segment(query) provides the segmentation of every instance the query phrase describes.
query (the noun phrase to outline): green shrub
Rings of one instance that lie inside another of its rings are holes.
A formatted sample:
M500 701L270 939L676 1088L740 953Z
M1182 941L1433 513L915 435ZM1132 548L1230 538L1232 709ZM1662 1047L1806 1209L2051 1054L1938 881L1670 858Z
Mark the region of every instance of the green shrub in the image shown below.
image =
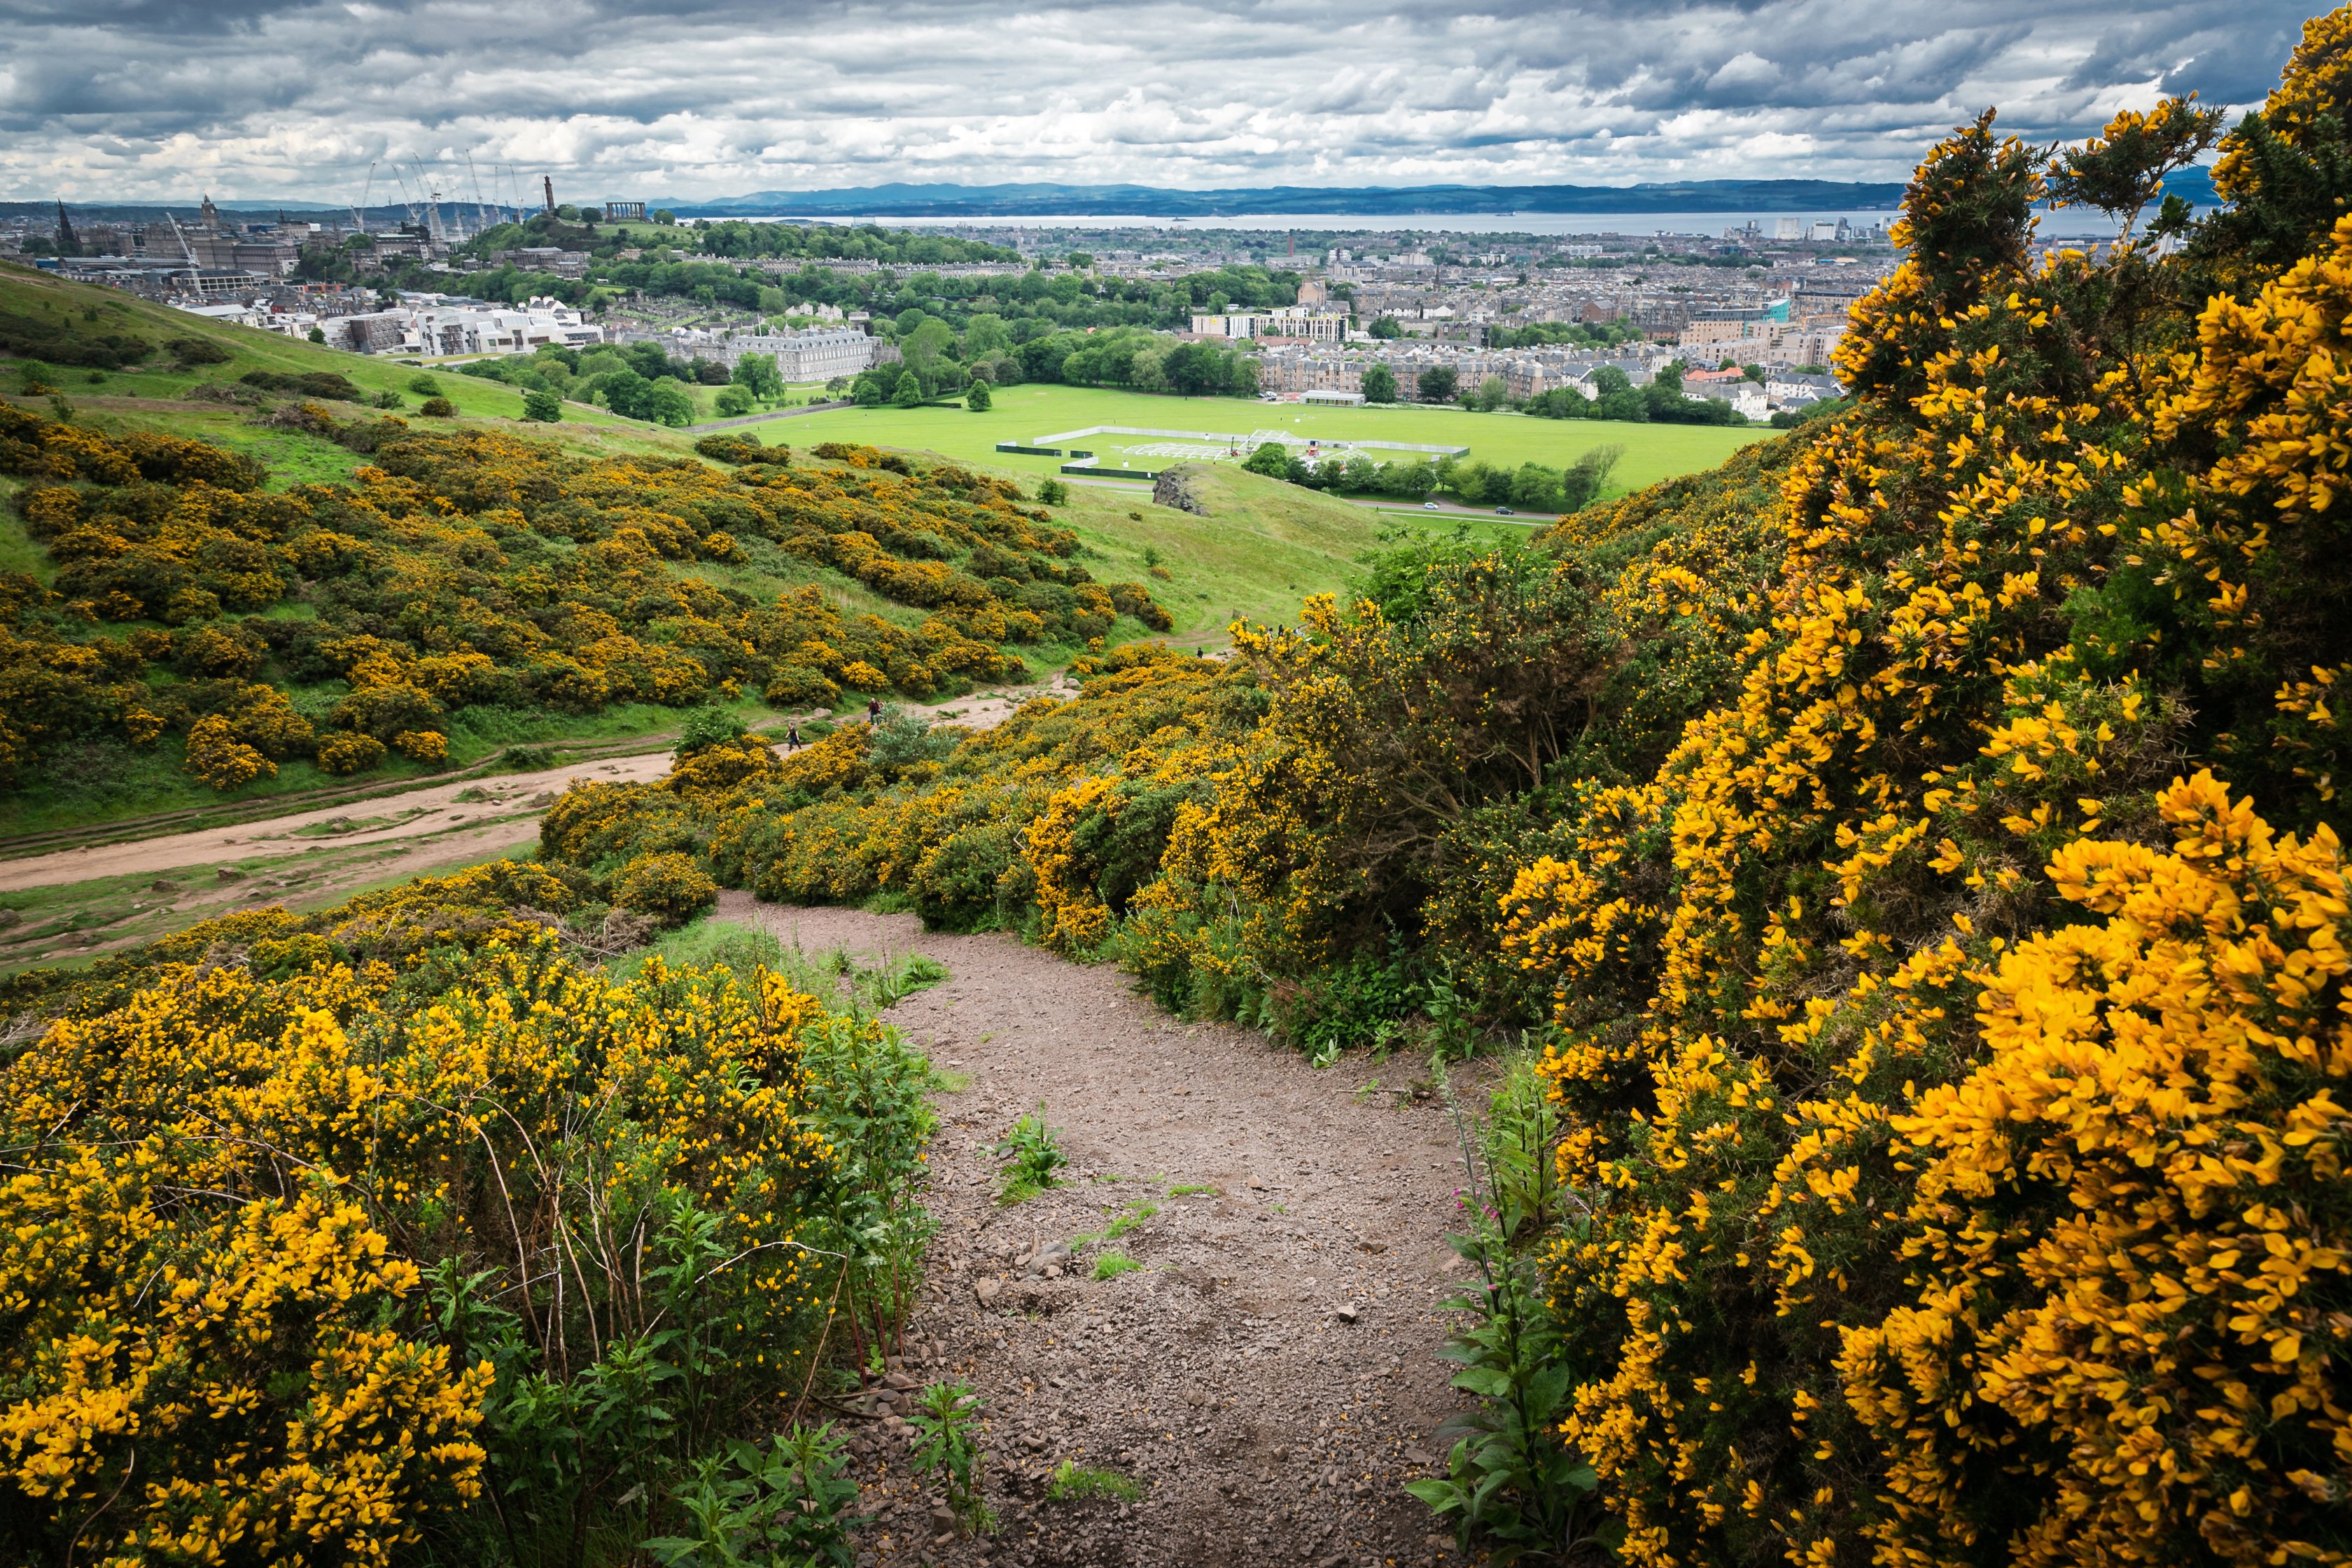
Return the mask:
M887 775L898 775L923 763L943 761L954 749L958 739L952 731L892 705L874 726L868 754L868 763Z
M446 418L456 417L457 411L451 400L445 396L436 395L428 398L421 405L418 412L423 416Z
M937 930L975 930L996 922L999 882L1017 857L1013 827L1007 824L989 824L955 832L919 862L913 880L914 907L928 927Z
M168 340L164 346L182 365L192 366L228 363L233 357L228 351L210 340L193 336L182 336Z
M653 1538L641 1543L667 1568L728 1568L750 1563L803 1564L846 1568L854 1562L849 1513L860 1489L848 1471L845 1446L829 1423L813 1431L797 1424L764 1453L752 1442L733 1441L725 1453L706 1456L690 1481L674 1490L684 1519L696 1530L693 1535Z
M730 710L712 704L690 710L684 721L677 751L681 755L736 740L746 732L746 725Z

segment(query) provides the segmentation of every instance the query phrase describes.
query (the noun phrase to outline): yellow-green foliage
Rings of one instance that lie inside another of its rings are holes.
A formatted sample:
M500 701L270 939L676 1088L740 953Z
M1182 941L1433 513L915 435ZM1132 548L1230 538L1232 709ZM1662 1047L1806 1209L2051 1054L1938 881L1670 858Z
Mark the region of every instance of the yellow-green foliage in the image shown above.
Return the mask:
M716 898L717 885L691 856L674 851L638 856L625 867L616 883L613 900L623 908L677 925L709 908Z
M268 910L210 922L48 997L69 1012L0 1068L0 1129L13 1152L1 1190L0 1503L27 1552L123 1563L205 1561L394 1562L425 1542L458 1559L512 1550L562 1555L579 1527L658 1530L672 1484L704 1447L777 1414L803 1386L834 1308L856 1317L833 1342L856 1352L902 1321L908 1281L842 1262L852 1232L862 1254L919 1215L922 1065L875 1022L837 1016L769 973L674 972L655 957L623 983L575 966L542 925L572 890L537 868L508 866L415 883L308 919ZM645 881L698 880L694 868L639 867Z
M1001 482L947 466L923 470L853 447L840 468L753 466L730 473L687 458L589 460L496 432L417 433L394 421L349 427L309 404L267 416L370 451L352 483L265 492L258 467L206 445L138 432L114 437L0 405L0 468L35 480L16 498L29 531L57 564L55 590L13 577L0 595L0 774L16 772L48 741L108 736L140 745L217 716L190 772L226 790L270 770L232 763L231 743L274 760L315 750L310 721L253 713L258 675L285 687L342 681L349 689L325 721L431 765L446 759L446 715L478 703L580 715L619 701L685 704L750 689L784 706L830 705L846 690L925 694L1024 673L1007 643L1099 638L1124 615L1165 628L1169 616L1139 584L1097 584L1076 561L1077 542ZM754 546L808 571L830 567L929 616L914 628L842 610L815 586L762 604L688 571L697 561L741 562ZM320 757L330 772L372 767L382 751L343 743ZM294 597L316 608L315 619L256 615Z

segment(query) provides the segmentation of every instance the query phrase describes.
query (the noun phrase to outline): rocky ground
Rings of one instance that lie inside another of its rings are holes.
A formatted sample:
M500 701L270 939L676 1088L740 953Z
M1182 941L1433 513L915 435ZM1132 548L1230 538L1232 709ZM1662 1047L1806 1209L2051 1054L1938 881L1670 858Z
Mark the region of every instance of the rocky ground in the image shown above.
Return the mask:
M806 950L936 956L953 978L898 1004L890 1017L964 1087L941 1098L929 1289L894 1384L969 1379L985 1403L990 1497L1002 1526L992 1537L962 1538L907 1466L904 1426L877 1395L856 1427L865 1493L861 1561L886 1563L1092 1565L1398 1564L1457 1561L1450 1539L1401 1485L1439 1466L1432 1429L1462 1401L1437 1359L1462 1266L1444 1243L1461 1180L1455 1131L1437 1100L1406 1091L1421 1068L1406 1058L1318 1071L1250 1031L1170 1019L1111 969L1077 966L1001 935L926 935L912 917L768 906L729 893L718 918L761 925ZM1072 1159L1069 1183L1014 1206L998 1204L995 1146L1020 1114L1042 1105ZM1049 1500L1045 1478L1064 1459L1131 1478L1136 1500ZM1456 1075L1465 1103L1479 1103L1477 1074ZM1112 1253L1139 1267L1113 1274Z

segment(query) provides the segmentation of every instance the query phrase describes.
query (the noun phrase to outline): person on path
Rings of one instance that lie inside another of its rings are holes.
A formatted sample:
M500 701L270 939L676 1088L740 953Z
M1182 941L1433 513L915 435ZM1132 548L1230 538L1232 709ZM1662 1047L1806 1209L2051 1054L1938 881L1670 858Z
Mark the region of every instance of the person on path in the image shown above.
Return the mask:
M869 698L867 708L867 714L869 724L877 721L881 712L881 706L878 698Z
M788 727L786 742L788 754L798 750L801 744L796 724Z

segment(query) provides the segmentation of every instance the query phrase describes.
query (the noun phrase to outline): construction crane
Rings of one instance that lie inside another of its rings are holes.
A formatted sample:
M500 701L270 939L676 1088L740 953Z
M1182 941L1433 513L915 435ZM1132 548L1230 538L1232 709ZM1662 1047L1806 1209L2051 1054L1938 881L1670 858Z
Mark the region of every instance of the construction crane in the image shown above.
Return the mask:
M176 217L166 209L164 215L183 252L184 256L191 267L201 268L187 237L177 223Z
M440 212L441 194L439 190L431 186L430 178L423 163L419 160L416 169L420 192L429 193L429 200L426 205L426 226L429 237L436 246L445 246L448 243L447 233Z
M467 170L472 182L476 201L476 231L478 235L489 226L478 174L469 151L465 155Z
M439 239L439 219L429 196L429 190L422 161L412 160L405 168L396 162L393 167L400 182L410 226L424 231L430 239ZM410 181L412 174L415 180L412 195Z
M364 185L362 202L352 210L357 232L363 235L367 232L365 212L372 195L373 181L377 163L372 160Z
M392 171L401 194L401 201L409 226L422 226L416 202L410 195L406 175L396 161L392 166Z

